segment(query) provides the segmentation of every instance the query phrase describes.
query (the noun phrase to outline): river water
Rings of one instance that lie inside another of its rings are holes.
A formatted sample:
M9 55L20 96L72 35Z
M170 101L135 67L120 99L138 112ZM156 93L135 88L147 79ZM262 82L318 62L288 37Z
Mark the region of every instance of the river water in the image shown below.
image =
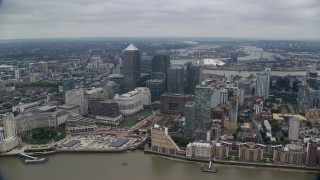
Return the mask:
M133 151L135 152L106 154L61 154L49 156L49 161L44 164L23 165L18 157L10 157L0 158L0 171L2 175L2 180L181 180L228 180L247 180L251 179L262 180L311 180L316 179L315 174L300 172L291 172L276 170L250 168L227 166L217 166L218 172L213 174L201 172L199 164L195 163L178 162L153 155L145 154L141 151ZM127 166L122 165L123 161L127 163Z

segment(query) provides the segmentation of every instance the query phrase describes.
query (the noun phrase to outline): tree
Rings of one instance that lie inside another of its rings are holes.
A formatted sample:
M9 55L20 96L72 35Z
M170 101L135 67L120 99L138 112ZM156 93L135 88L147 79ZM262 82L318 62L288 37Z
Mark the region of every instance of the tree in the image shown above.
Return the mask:
M137 129L136 129L132 132L135 134L139 135L140 133L141 132Z
M307 121L306 124L306 126L310 127L311 129L312 127L312 123L309 121Z

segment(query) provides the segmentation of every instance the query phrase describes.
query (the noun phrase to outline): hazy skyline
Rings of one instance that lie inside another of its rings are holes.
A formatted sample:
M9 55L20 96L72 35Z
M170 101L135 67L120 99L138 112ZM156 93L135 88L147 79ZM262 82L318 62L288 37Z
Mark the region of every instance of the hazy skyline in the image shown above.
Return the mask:
M0 0L0 39L49 38L80 37L186 37L226 37L249 38L278 39L320 39L320 0L270 0L266 1L256 0L177 0L173 1L167 0L158 1L150 0L137 0L133 1L127 0L57 0L53 1L45 0L30 0L26 1L16 0Z

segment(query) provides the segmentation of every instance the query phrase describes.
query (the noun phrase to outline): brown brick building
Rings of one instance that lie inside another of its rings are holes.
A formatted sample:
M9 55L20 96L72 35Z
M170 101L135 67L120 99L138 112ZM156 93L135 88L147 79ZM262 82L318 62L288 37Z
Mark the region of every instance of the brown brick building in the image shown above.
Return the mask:
M184 94L178 94L164 93L166 94L162 94L160 98L160 109L162 114L174 115L177 114L184 114L185 105L188 101L192 101L192 95Z

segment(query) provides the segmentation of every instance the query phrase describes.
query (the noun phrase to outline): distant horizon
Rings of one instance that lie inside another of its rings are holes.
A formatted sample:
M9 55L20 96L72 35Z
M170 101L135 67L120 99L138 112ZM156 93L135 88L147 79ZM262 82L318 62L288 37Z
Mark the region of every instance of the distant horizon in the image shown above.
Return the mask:
M0 42L9 41L28 41L49 40L83 40L87 39L89 40L100 39L98 40L107 39L115 39L113 40L120 39L124 40L129 39L135 40L144 39L153 39L174 40L209 40L228 41L236 40L240 41L242 40L246 41L305 41L316 42L320 41L320 38L295 38L297 39L289 38L284 39L286 38L281 39L275 38L268 38L246 37L218 37L210 36L212 37L200 36L135 36L137 37L131 36L87 36L89 37L83 36L85 37L33 37L27 38L5 39L1 39L1 36L0 38Z

